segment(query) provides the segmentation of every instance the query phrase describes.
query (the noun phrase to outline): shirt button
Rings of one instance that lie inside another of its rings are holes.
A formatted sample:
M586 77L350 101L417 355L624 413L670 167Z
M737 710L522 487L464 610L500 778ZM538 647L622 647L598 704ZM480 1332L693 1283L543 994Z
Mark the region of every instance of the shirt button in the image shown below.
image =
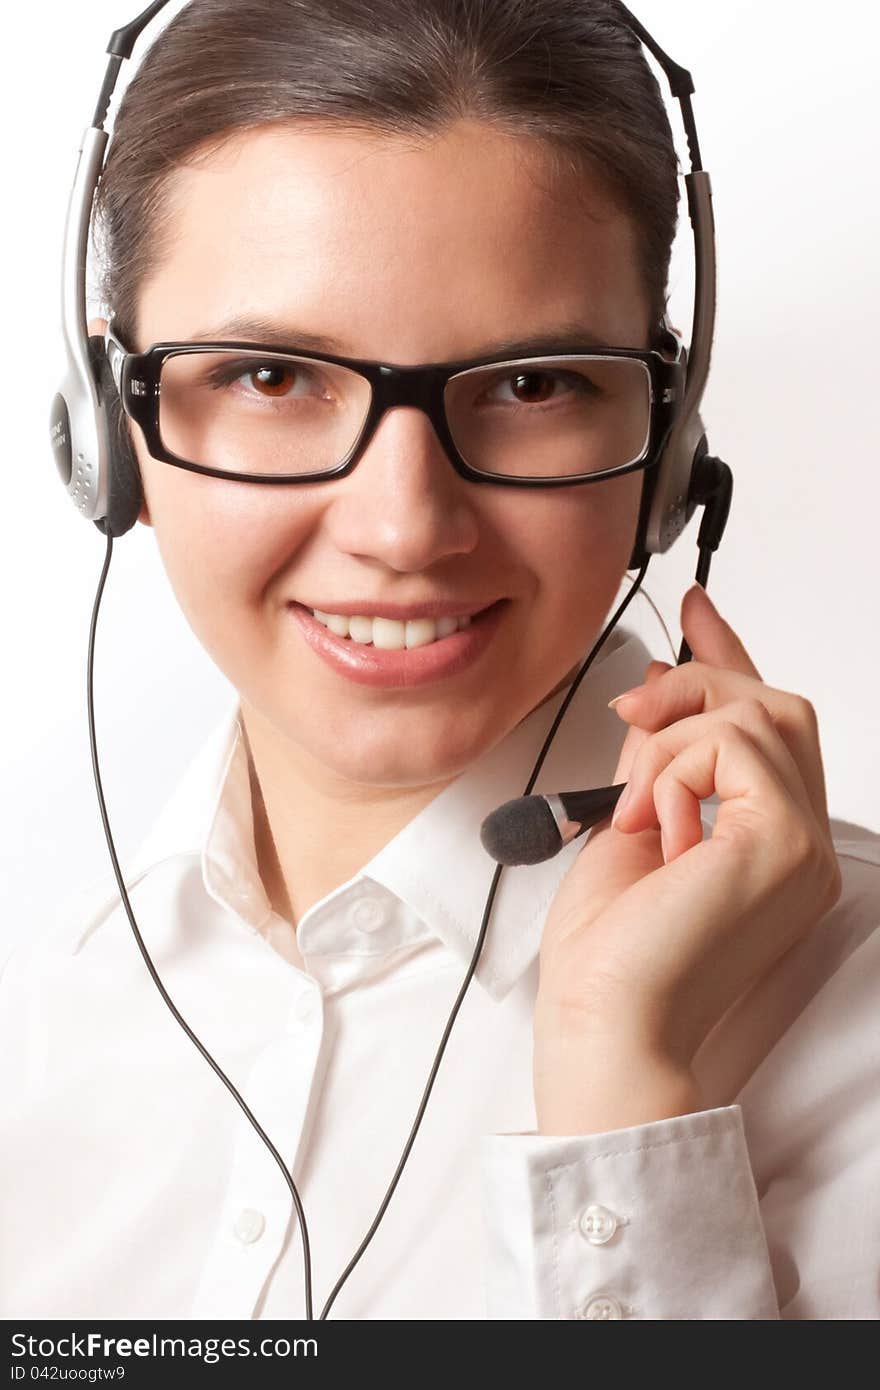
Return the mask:
M598 1245L604 1244L614 1235L619 1223L614 1213L604 1206L597 1204L591 1204L582 1213L579 1220L579 1227L582 1234L591 1244Z
M297 1020L305 1022L314 1016L317 1006L317 999L313 991L310 990L299 997L295 1002L293 1009L293 1014Z
M265 1227L265 1218L262 1212L254 1209L243 1209L236 1218L233 1229L236 1236L243 1244L250 1244L259 1239Z
M597 1294L589 1299L585 1305L576 1314L578 1319L601 1320L623 1319L622 1305L614 1298L607 1294Z
M386 924L387 914L385 906L377 899L373 897L362 897L352 904L349 913L349 921L360 930L368 933L378 930Z

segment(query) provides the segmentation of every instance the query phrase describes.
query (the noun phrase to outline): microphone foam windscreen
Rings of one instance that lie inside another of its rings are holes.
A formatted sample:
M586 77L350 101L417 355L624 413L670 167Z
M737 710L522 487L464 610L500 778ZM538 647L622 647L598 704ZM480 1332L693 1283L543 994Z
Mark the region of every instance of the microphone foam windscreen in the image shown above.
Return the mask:
M546 800L542 796L532 795L514 799L505 803L484 819L480 833L481 843L491 857L503 865L537 864L554 856L562 846L562 840L557 826Z

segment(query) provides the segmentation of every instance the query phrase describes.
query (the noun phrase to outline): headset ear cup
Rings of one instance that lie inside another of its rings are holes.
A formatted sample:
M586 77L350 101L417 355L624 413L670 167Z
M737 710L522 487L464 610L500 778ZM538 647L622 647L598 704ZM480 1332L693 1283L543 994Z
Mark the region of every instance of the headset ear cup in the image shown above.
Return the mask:
M662 515L667 489L666 484L670 468L674 466L670 454L668 439L654 466L643 471L643 482L635 537L627 569L641 571L649 562L651 555L658 552L651 539L657 532L657 512L661 513L660 529L664 530L669 518ZM655 346L675 356L680 346L679 336L672 326L667 313L661 319L659 341ZM681 357L683 362L686 382L688 357L687 350L681 345ZM659 490L660 497L655 502Z
M107 484L107 516L94 524L104 533L116 538L130 530L136 522L144 501L141 475L127 419L112 374L102 338L94 336L89 338L99 391L105 414L107 454L109 468Z
M697 481L702 459L708 452L706 434L698 409L691 405L685 418L676 421L654 466L646 469L635 539L628 568L640 570L646 565L651 555L665 553L685 528L699 503ZM687 350L682 350L686 381L688 366Z

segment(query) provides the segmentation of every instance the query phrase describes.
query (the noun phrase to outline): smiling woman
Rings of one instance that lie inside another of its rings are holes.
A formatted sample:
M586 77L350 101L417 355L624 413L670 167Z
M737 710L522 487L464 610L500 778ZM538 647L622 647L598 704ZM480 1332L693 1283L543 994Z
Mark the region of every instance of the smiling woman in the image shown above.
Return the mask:
M243 715L295 918L347 878L453 778L502 738L570 672L609 609L631 551L643 481L639 471L576 491L480 487L457 475L424 414L404 407L386 414L350 476L304 487L276 489L205 477L155 461L135 436L144 493L141 521L152 525L175 593L196 634L241 694ZM231 304L284 324L309 323L352 355L406 365L474 358L495 338L552 331L575 318L590 322L594 338L618 347L648 348L651 316L630 219L613 204L598 178L558 170L540 145L473 119L457 119L419 137L282 124L236 133L177 169L169 182L166 254L144 278L129 336L137 347L186 338L192 326L217 322ZM300 448L315 457L314 433L352 443L344 423L358 399L328 374L319 411L242 401L257 383L203 393L176 356L163 376L159 423L166 443L215 466L243 469L249 457L283 452L278 472ZM457 615L496 606L491 630L447 639L449 663L417 653L384 664L373 647L360 660L321 661L341 643L303 641L310 625L290 623L290 600L322 612L371 618L391 603L400 617L415 617L421 605L442 603ZM570 576L588 553L591 581L576 604L570 603ZM337 842L331 856L316 854L297 829L307 809L317 843ZM587 256L581 220L570 216L575 199L591 208ZM102 194L112 208L114 168L109 159ZM136 247L115 252L119 264L138 264ZM543 409L530 403L515 375L522 412ZM568 400L551 413L555 421L572 418ZM339 679L367 671L372 681ZM200 401L210 394L210 425Z
M339 1278L388 1188L479 927L493 866L478 840L486 813L519 791L631 564L684 366L664 313L678 198L676 154L659 89L623 6L565 0L192 0L153 43L120 103L96 202L106 315L94 317L119 393L114 427L134 452L139 522L150 527L182 613L237 695L124 874L171 997L239 1086L299 1187L312 1231L314 1284L344 1319L873 1317L878 1299L866 1252L838 1237L850 1212L877 1211L874 1189L851 1155L854 1136L869 1131L864 1014L849 999L874 947L877 842L856 853L829 822L817 726L808 701L765 684L741 641L697 586L684 600L682 628L695 660L672 670L625 629L606 642L541 773L541 790L629 783L616 819L547 863L510 871L406 1176L358 1270ZM161 1016L109 879L93 900L8 964L0 1020L8 1092L26 1119L5 1137L15 1203L3 1212L7 1317L288 1318L302 1309L307 1231L270 1156L178 1030ZM35 1155L48 1136L66 1155L48 1196ZM118 1098L95 1136L78 1119L91 1094Z

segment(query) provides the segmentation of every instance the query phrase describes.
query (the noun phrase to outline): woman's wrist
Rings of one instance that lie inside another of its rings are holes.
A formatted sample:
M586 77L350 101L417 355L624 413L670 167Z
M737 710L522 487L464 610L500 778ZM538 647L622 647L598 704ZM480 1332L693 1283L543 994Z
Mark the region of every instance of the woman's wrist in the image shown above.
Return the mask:
M706 1107L701 1090L691 1070L663 1056L625 1033L607 1035L596 1032L587 1038L549 1037L536 1033L534 1057L534 1087L538 1134L568 1136L601 1133L700 1111Z

